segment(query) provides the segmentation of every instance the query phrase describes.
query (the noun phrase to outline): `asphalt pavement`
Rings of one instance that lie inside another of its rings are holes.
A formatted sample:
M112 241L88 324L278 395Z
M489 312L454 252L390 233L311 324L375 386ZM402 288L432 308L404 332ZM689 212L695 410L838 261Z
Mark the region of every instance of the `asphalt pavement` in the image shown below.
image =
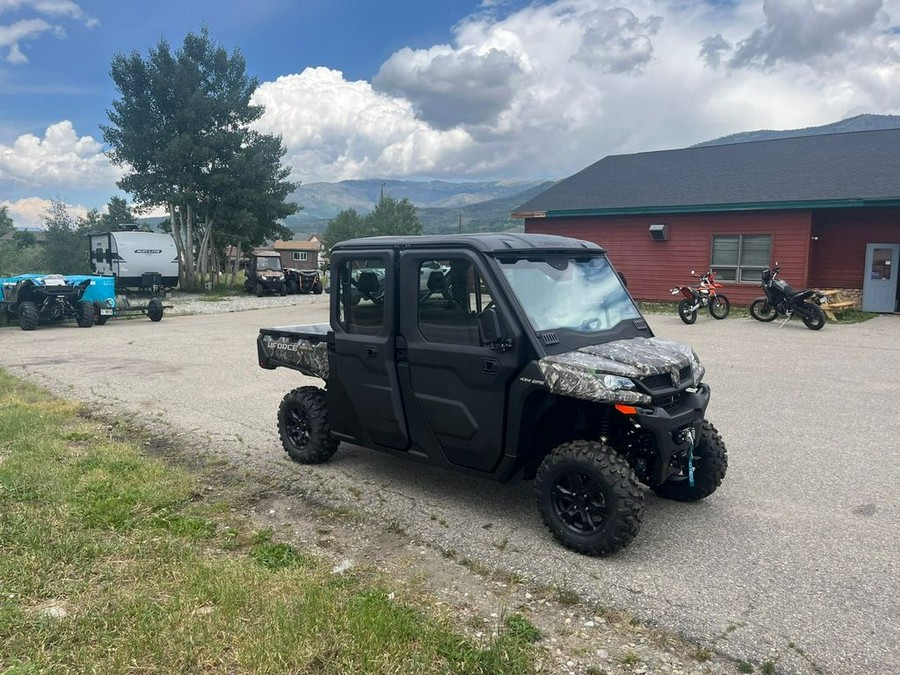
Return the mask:
M884 316L859 325L828 325L815 333L796 321L781 327L739 318L717 321L702 315L694 326L685 326L674 316L648 316L656 335L691 343L706 367L713 398L707 416L720 430L729 450L729 472L718 492L697 505L668 502L650 494L642 531L628 548L611 558L593 559L560 548L540 523L530 483L505 486L416 464L345 444L327 465L306 468L289 462L277 438L275 415L280 398L291 388L315 382L289 370L264 371L256 363L255 340L259 327L326 321L327 304L313 300L294 307L202 316L167 317L161 322L113 320L103 327L43 326L33 332L0 327L0 366L60 394L112 412L127 412L167 429L195 452L222 457L238 466L245 465L298 494L371 512L378 521L393 522L433 546L521 576L537 585L560 585L604 606L630 610L641 620L711 646L736 658L776 662L783 672L845 674L900 673L900 461L900 316Z

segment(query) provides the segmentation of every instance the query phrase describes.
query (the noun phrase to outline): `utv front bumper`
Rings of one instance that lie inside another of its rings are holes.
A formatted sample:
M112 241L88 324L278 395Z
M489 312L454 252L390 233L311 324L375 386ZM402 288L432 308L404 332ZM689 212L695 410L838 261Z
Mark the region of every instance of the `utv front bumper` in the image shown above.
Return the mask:
M670 466L673 455L682 451L686 451L692 443L697 444L710 397L710 387L705 384L699 384L695 391L684 391L677 400L668 405L656 405L652 407L637 407L633 419L652 435L655 442L658 459L653 477L653 485L662 484L676 469Z

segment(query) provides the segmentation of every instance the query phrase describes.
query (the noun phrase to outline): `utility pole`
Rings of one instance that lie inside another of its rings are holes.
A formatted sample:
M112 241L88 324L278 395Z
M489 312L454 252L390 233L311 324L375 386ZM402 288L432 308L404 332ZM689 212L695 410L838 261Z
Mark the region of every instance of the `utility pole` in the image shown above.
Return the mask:
M459 215L458 233L461 234L462 232L462 214L460 210Z
M385 184L386 183L382 182L380 192L380 202L383 202L384 198L384 190Z

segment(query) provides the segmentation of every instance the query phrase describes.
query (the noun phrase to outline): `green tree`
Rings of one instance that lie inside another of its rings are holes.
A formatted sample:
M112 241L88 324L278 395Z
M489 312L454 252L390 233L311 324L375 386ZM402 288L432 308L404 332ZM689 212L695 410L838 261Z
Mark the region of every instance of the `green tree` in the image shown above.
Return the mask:
M64 274L73 274L82 271L77 269L78 236L76 230L76 221L69 212L65 203L58 199L54 199L42 217L46 232L46 239L43 250L42 271L47 273Z
M354 208L349 208L342 211L334 218L329 220L324 235L325 242L329 248L343 241L363 236L365 232L365 222Z
M421 235L422 227L415 212L415 208L408 198L398 201L390 197L381 197L375 208L366 218L366 230L371 236L386 235L404 236L411 235Z
M117 229L122 224L134 223L134 216L126 200L120 197L112 196L107 204L107 213L103 215L101 221L102 229L113 230Z
M22 230L14 233L13 237L13 241L18 247L23 248L37 245L37 239L33 232Z
M6 234L15 230L14 224L7 212L7 206L0 206L0 237Z
M165 205L169 211L172 234L179 252L183 287L194 288L200 275L214 267L215 252L221 248L215 234L256 244L285 232L277 222L298 209L285 199L297 186L287 181L289 170L280 166L284 151L280 138L252 131L249 126L262 115L262 107L249 104L258 80L247 76L245 60L238 50L231 53L213 42L205 28L199 35L188 33L180 50L173 54L166 40L160 40L145 60L138 52L114 56L110 72L120 96L108 112L111 125L103 128L104 139L111 146L111 161L130 170L117 185L133 196L140 207Z

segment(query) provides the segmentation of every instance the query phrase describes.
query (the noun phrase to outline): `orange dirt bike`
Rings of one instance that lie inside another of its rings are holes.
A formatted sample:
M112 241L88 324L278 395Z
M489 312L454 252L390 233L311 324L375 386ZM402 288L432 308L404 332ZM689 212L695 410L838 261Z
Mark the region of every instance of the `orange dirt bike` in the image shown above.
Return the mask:
M727 297L716 290L724 286L715 282L716 273L711 270L698 276L693 270L690 274L700 280L695 286L681 286L670 289L673 295L683 294L686 298L678 303L678 315L685 324L692 324L696 321L698 310L702 307L707 307L711 316L716 319L724 319L728 316L730 309L730 303Z

